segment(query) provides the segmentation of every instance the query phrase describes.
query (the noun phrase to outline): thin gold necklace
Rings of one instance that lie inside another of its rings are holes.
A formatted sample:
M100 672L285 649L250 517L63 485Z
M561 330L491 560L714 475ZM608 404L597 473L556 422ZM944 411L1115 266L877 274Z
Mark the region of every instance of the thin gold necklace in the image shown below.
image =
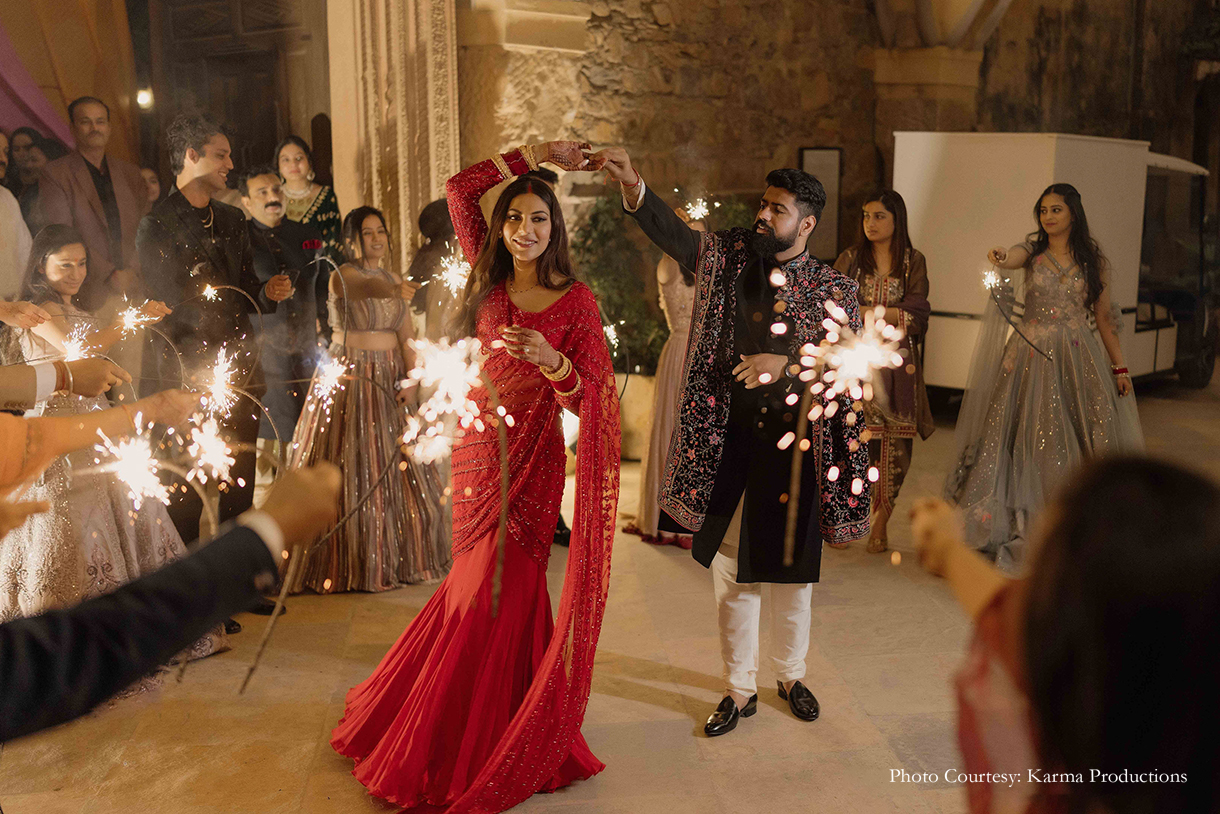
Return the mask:
M510 279L508 283L508 289L511 294L518 294L525 293L537 287L541 282L538 278L533 285L523 289L516 289L513 285L513 279Z

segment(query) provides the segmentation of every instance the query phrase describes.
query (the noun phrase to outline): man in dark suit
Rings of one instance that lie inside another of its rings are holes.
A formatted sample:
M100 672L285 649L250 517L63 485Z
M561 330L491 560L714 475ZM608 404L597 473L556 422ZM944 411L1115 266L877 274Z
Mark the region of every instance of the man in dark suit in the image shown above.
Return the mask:
M278 436L283 443L290 441L301 412L318 357L319 324L325 319L328 276L320 266L324 261L322 236L314 227L290 220L285 215L284 197L278 172L270 167L257 167L244 173L238 185L243 207L252 215L248 223L256 274L260 280L268 281L279 275L289 275L297 292L263 320L261 340L261 360L266 393L263 399L271 418L263 416L259 433L262 440L274 440Z
M283 473L261 510L248 512L197 552L114 591L71 608L0 625L0 743L76 718L166 662L227 616L245 610L260 599L259 589L273 581L286 544L307 541L326 529L334 517L341 480L338 468L325 462L317 467Z
M138 257L135 248L136 233L141 219L148 211L146 186L138 166L105 153L110 137L110 110L102 100L86 96L75 100L67 107L77 149L43 167L39 185L39 204L42 224L59 223L75 227L83 237L90 256L88 274L77 296L78 303L87 311L96 312L118 295L136 296L138 285Z
M178 381L184 368L188 386L207 382L220 350L237 359L234 384L257 393L262 381L256 360L256 327L251 321L251 312L271 313L294 292L291 279L282 274L260 282L254 267L253 254L244 215L238 209L213 200L211 195L226 188L226 179L233 166L229 139L218 122L200 114L179 114L168 127L167 144L176 181L168 195L141 221L136 240L142 275L152 297L169 305L175 311L159 325L175 346L171 348L158 336L146 351L144 390L155 391ZM223 523L252 506L256 464L254 451L240 451L231 470L235 483L221 493L219 518ZM260 412L244 397L221 418L222 434L232 442L253 446L257 440ZM182 538L188 542L198 538L201 503L194 491L175 480L174 500L169 511ZM235 286L251 298L231 290L219 289L214 300L202 296L207 286Z

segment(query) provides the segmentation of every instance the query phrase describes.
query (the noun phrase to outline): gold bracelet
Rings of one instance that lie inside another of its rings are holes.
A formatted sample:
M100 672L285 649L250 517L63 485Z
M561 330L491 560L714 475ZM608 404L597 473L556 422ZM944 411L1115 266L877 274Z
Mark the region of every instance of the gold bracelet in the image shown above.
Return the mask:
M533 145L526 145L521 145L518 149L531 171L536 171L540 168L534 152Z
M540 368L544 376L552 381L563 381L572 373L572 364L568 358L564 355L560 354L562 360L558 368L551 370L544 368Z
M556 395L559 397L568 397L573 395L581 388L582 382L578 374L577 373L576 382L571 390L565 392L556 390Z
M510 170L505 160L501 154L495 153L492 157L492 161L501 175L502 181L513 177L513 174Z

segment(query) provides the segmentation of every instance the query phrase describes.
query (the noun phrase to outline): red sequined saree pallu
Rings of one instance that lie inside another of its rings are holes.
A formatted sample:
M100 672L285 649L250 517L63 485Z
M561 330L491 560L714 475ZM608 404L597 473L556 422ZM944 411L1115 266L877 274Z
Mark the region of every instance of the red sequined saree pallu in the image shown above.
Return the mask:
M333 733L332 746L358 761L354 774L373 794L415 811L500 812L541 791L551 791L604 769L579 734L590 690L593 661L607 594L619 477L620 424L617 391L595 300L587 287L577 282L554 304L537 313L515 308L502 285L493 290L479 311L477 331L485 349L482 365L515 423L508 430L509 508L502 588L496 613L492 611L492 583L496 565L501 457L496 429L468 433L453 452L453 570L368 679L348 694L346 713ZM545 573L565 478L565 457L560 415L565 408L580 415L574 523L559 611L552 617ZM487 231L477 199L506 177L491 160L470 168L449 181L449 203L464 251L472 261ZM571 361L579 381L553 384L537 368L490 347L505 323L536 329ZM477 389L471 396L489 412L489 393ZM500 160L524 164L513 153Z

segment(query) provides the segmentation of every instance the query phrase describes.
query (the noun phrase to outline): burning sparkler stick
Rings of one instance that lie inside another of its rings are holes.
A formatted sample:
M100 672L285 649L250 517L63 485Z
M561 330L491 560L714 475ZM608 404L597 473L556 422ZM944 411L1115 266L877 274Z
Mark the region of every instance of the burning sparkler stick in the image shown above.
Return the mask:
M797 432L786 434L780 442L781 449L795 443L790 479L784 545L784 565L790 567L794 563L796 529L801 487L802 453L809 449L808 422L832 417L839 411L842 397L849 398L853 414L858 414L863 401L873 400L877 392L873 382L876 370L901 366L905 361L898 351L904 332L884 320L885 308L880 306L864 313L864 328L858 335L849 327L849 314L831 300L825 304L829 316L823 323L827 333L819 345L806 344L802 349L800 381L809 382L800 398ZM827 472L827 478L833 482L840 474L838 467L832 466ZM864 483L852 483L853 491L857 494L863 491ZM824 403L813 404L815 396ZM796 395L788 396L795 403Z
M1000 291L1004 290L1004 284L1009 282L1009 278L1003 276L994 268L983 271L983 284L999 312L1014 331L1019 336L1033 349L1049 361L1053 361L1051 354L1038 346L1026 336L1005 308L999 295Z
M471 272L471 267L458 248L441 260L441 270L438 279L451 294L457 295L465 288Z

